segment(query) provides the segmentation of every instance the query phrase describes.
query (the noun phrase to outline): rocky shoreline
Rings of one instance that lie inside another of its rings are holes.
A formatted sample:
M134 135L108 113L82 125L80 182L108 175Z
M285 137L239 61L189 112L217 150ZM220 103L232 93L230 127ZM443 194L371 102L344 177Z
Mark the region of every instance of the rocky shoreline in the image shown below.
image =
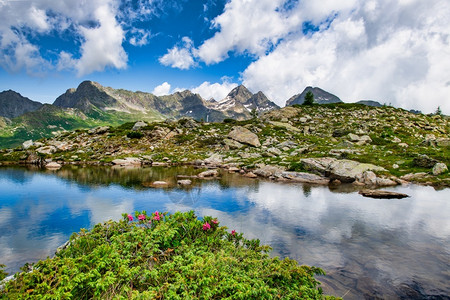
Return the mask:
M35 141L29 140L14 149L0 149L0 165L16 164L41 166L50 169L57 169L64 165L109 165L118 167L165 166L188 165L209 168L218 168L231 172L236 172L248 177L258 177L284 182L299 182L324 185L352 184L356 186L379 187L414 183L439 187L450 187L449 167L450 163L450 125L446 116L416 115L399 109L389 108L373 108L358 106L316 106L312 107L287 107L266 113L257 119L238 121L230 119L220 123L206 123L187 118L151 123L141 121L126 123L118 127L103 126L91 129L59 133L52 138Z

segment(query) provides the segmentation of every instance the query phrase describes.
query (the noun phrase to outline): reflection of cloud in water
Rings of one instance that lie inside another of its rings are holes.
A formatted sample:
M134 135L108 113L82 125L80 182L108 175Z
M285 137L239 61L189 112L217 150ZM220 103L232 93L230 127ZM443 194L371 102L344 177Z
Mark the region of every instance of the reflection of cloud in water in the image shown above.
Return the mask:
M129 213L134 213L134 203L132 199L127 199L125 198L113 200L114 199L98 197L93 195L88 195L85 199L73 201L68 201L68 206L73 216L78 216L83 214L83 211L88 211L90 218L90 224L93 225L112 219L111 220L119 221L122 217L122 213L128 212Z

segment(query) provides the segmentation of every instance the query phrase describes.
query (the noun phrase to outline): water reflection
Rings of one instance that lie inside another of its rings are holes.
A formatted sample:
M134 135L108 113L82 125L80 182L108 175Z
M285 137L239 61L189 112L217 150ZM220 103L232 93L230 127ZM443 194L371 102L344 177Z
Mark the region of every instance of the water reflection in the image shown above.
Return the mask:
M10 272L14 272L24 263L51 255L58 246L68 239L71 233L109 219L119 219L122 213L136 210L185 211L194 209L199 216L210 215L217 216L223 225L244 233L248 238L259 238L274 248L274 255L293 257L301 263L318 266L327 270L328 275L320 279L326 292L350 299L373 298L424 298L434 296L447 299L449 294L450 268L450 201L450 190L435 191L431 188L415 186L394 189L409 194L410 198L398 200L385 200L365 198L355 193L344 193L324 187L282 184L254 180L226 173L217 181L204 181L194 180L193 185L187 188L151 189L145 187L146 183L156 180L164 180L176 187L177 174L192 175L201 171L190 168L159 168L127 169L71 167L52 172L32 172L22 169L0 169L0 263L6 263Z

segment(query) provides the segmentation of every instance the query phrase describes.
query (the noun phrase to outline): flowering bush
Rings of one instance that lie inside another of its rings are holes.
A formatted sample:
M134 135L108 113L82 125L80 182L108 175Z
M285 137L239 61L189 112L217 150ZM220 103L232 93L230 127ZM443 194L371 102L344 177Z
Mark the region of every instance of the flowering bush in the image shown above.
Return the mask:
M325 274L320 268L299 266L295 260L287 259L270 258L267 253L271 247L260 245L259 240L248 240L234 230L230 233L216 220L208 216L199 221L193 212L169 214L156 212L149 215L144 211L135 213L135 217L125 214L120 222L110 221L96 225L91 231L83 230L71 236L69 246L58 253L52 258L37 262L30 271L16 274L15 279L6 283L4 290L0 292L0 298L5 299L30 298L35 299L123 299L127 298L146 299L210 299L214 298L245 299L270 299L274 298L295 299L323 299L322 293L314 274Z

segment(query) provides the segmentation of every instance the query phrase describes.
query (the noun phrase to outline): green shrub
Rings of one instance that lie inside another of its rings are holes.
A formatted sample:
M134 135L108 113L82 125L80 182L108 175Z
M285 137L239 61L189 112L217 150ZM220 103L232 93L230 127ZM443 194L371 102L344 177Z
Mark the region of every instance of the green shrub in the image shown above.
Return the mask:
M3 280L8 275L4 270L4 269L6 266L2 264L0 264L0 280Z
M223 121L223 123L236 123L236 120L231 118L225 118Z
M132 131L128 133L127 132L127 137L130 138L134 138L139 139L143 137L144 136L143 133L142 133L138 131Z
M150 215L144 212L136 212L134 216L124 214L124 218L118 222L109 221L95 226L91 231L84 230L71 236L69 246L57 253L55 257L40 261L33 266L32 271L17 274L15 279L5 284L5 288L0 295L4 299L30 298L35 299L188 299L279 299L323 299L322 292L314 275L324 273L320 268L298 265L296 261L289 259L270 258L267 253L271 247L260 245L259 240L248 240L234 230L229 233L226 227L220 227L217 219L206 217L199 221L193 212L169 214L156 212Z

